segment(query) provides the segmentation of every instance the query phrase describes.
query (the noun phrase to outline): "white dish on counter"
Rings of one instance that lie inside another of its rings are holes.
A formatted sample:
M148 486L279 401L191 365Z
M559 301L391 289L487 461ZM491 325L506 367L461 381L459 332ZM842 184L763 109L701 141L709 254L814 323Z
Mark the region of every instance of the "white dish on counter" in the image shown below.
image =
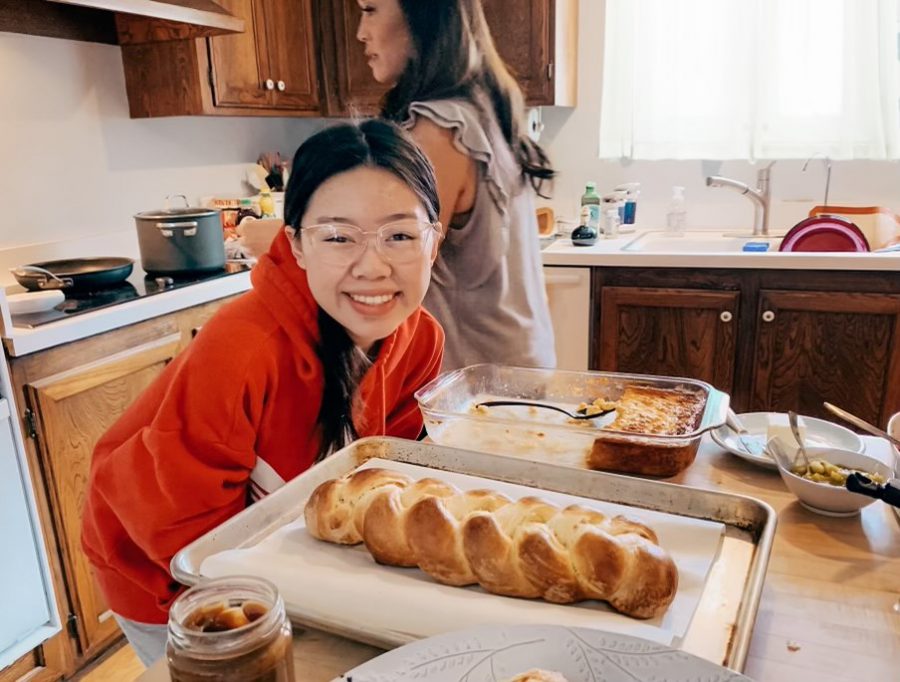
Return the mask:
M802 418L806 428L804 443L810 447L831 447L861 453L865 450L865 443L856 433L842 426L826 420L804 416ZM731 453L749 462L774 471L778 468L773 459L764 453L754 455L741 445L738 434L725 426L712 430L710 436L719 446ZM767 441L767 434L771 416L779 413L769 412L754 412L737 415L748 432L748 437L764 445Z
M893 415L890 419L887 426L887 432L895 438L900 438L900 412ZM894 476L900 478L900 449L899 449L891 443L892 452L894 456ZM900 519L900 508L895 507L893 510Z
M9 309L11 315L16 315L40 312L51 309L63 302L66 298L62 290L46 290L9 294L6 297Z
M534 668L560 673L569 682L590 682L596 680L627 680L635 682L648 682L665 679L669 682L740 682L749 678L699 657L639 638L595 629L545 625L515 625L511 626L484 626L447 633L414 642L388 652L355 668L333 681L378 682L427 679L431 682L503 682Z

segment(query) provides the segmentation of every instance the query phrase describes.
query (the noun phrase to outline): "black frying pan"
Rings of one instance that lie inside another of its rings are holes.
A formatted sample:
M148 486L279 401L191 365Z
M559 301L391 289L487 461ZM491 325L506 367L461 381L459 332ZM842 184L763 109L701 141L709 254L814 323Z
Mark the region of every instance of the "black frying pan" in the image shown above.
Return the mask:
M101 258L84 258L38 262L12 269L13 274L18 283L27 289L33 291L60 289L67 291L85 291L101 289L120 285L133 271L134 260L122 257L105 257Z

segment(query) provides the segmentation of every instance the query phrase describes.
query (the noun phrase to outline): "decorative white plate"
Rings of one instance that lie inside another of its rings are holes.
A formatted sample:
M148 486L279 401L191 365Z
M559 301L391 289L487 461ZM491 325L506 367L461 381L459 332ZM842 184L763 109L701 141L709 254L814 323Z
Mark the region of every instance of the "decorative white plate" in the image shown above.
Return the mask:
M865 450L865 444L857 434L846 428L832 422L807 416L802 417L806 427L804 443L812 447L834 447L861 453ZM711 431L711 437L722 448L754 464L777 471L776 463L766 453L758 454L750 453L740 442L738 435L725 425ZM749 437L762 445L766 444L769 417L770 411L738 414L740 420L749 433Z
M537 668L562 674L568 682L712 682L734 682L751 680L745 676L690 654L635 637L584 628L543 625L486 626L443 634L414 642L386 653L336 678L348 682L397 682L405 680L427 680L431 682L504 682L524 672Z

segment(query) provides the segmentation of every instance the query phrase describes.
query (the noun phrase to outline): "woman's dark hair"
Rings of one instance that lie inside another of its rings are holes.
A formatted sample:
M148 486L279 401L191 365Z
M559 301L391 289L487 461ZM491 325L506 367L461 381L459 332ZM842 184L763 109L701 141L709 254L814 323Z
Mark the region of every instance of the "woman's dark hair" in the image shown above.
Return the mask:
M411 140L395 124L385 121L369 120L358 124L340 124L325 129L306 140L294 156L290 178L286 190L284 216L286 224L295 228L299 239L303 218L312 195L327 179L359 167L381 168L392 173L411 189L419 199L431 222L438 221L440 209L433 168L428 160ZM320 433L320 445L317 461L357 437L352 418L354 394L364 369L352 341L343 327L319 307L318 316L320 339L316 350L324 372L324 388L318 418Z
M412 102L463 97L469 99L487 115L486 107L492 107L503 135L515 155L524 178L529 181L540 196L544 181L552 179L555 174L544 151L524 133L522 123L524 119L524 101L520 88L497 51L484 15L481 0L398 0L406 20L413 44L413 54L397 83L385 96L381 113L385 118L402 122L409 117L409 107Z

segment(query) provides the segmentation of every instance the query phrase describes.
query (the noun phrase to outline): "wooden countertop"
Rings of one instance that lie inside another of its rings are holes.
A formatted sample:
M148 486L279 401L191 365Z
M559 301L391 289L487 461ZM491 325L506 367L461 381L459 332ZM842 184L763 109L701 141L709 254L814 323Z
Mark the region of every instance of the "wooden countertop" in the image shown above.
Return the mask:
M853 518L831 518L811 513L798 504L775 471L762 469L704 442L695 464L670 482L749 495L768 502L778 514L778 527L744 673L760 682L872 682L896 679L900 650L900 520L887 505L875 502ZM380 653L379 649L309 629L295 635L296 682L326 682ZM159 663L142 676L139 682L167 682L165 662ZM885 442L867 438L869 453L887 453Z

